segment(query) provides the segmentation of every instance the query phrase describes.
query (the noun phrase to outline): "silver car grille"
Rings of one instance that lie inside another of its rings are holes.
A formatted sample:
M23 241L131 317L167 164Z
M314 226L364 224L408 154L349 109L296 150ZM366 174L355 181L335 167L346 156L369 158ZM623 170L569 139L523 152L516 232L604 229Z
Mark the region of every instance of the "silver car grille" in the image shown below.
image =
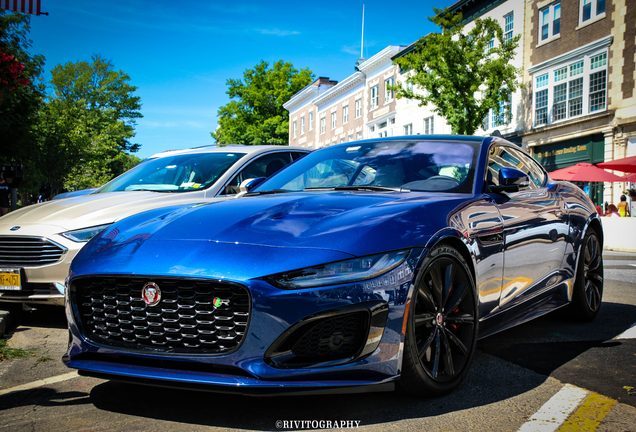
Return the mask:
M29 267L38 266L55 263L60 259L67 249L45 238L39 237L17 236L0 236L0 266L10 266Z

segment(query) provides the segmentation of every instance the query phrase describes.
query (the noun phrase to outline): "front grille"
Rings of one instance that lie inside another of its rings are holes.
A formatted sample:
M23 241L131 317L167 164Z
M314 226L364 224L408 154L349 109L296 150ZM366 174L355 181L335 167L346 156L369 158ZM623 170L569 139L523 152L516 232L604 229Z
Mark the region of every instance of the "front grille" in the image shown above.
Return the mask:
M0 266L16 266L23 267L38 266L55 263L60 259L67 249L47 239L39 237L13 236L0 236Z
M84 337L97 344L133 350L172 353L221 354L231 352L239 347L245 336L251 309L250 297L247 288L241 285L197 279L108 277L89 277L74 280L71 287L71 299ZM148 306L142 298L142 289L147 282L153 282L158 285L161 293L161 301L155 306Z
M351 313L319 321L296 342L291 351L295 356L304 358L339 357L353 355L360 349L366 329L366 313Z

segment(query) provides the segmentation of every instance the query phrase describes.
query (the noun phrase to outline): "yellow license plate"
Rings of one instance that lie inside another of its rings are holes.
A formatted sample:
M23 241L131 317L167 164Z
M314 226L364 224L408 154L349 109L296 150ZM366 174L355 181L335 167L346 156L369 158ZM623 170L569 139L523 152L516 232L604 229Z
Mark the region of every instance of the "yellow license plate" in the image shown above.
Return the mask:
M0 269L0 290L21 290L20 270L4 269Z

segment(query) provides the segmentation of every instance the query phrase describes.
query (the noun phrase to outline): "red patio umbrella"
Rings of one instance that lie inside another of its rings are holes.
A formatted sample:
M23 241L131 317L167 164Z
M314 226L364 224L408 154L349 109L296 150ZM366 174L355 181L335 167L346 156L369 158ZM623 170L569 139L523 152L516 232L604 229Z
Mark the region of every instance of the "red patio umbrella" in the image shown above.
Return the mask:
M622 177L623 179L623 181L630 182L636 182L636 172L629 174Z
M605 169L609 169L623 172L628 173L636 173L636 156L628 157L611 161L600 163L598 165L599 168Z
M549 174L552 179L559 180L590 182L620 182L627 181L622 177L618 176L599 168L592 164L588 163L579 163L579 164L550 172Z

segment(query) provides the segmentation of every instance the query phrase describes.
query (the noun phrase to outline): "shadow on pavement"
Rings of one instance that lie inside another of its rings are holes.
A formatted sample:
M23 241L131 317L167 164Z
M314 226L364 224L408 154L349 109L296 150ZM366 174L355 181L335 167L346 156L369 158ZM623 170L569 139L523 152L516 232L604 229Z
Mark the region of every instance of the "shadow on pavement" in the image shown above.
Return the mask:
M397 392L369 393L352 395L288 396L261 398L149 387L111 381L95 386L91 392L91 400L98 409L111 412L190 424L243 429L276 430L276 420L359 420L361 426L385 423L404 419L432 417L469 408L487 405L522 394L541 385L545 381L545 377L511 365L502 368L500 360L478 352L468 376L460 388L448 396L437 398L413 398Z
M593 322L571 322L564 313L554 313L482 340L478 345L479 350L540 374L551 376L565 383L573 384L604 395L636 407L636 396L630 396L623 386L636 387L636 339L614 339L636 322L636 306L617 303L603 303L601 310Z

